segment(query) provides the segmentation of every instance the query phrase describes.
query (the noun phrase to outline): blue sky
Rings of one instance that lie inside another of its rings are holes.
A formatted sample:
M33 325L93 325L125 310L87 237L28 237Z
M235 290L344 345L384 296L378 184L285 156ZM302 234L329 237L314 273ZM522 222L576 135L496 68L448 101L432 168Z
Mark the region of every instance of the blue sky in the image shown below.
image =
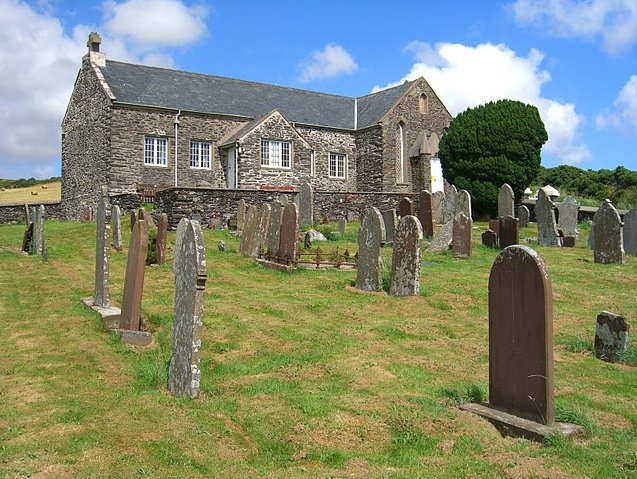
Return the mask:
M379 2L349 1L280 1L94 0L0 0L0 173L3 178L46 177L60 174L60 124L86 45L87 33L97 30L103 38L101 49L109 59L169 67L357 97L423 75L454 115L470 107L501 98L518 99L538 106L550 137L542 152L543 166L571 164L587 169L614 168L620 165L637 171L637 0L598 0L420 1Z

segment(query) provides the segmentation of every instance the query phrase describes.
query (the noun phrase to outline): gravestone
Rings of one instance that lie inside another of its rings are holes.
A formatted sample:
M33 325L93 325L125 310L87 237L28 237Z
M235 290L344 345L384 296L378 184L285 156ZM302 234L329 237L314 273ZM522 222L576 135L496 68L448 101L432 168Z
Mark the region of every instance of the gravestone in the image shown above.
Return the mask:
M562 247L575 247L576 239L575 237L570 237L566 236L561 238L562 243Z
M423 238L423 230L417 217L413 216L406 216L401 218L396 229L396 233L394 241L392 261L390 294L396 296L419 295L420 285L421 246Z
M444 215L443 222L446 223L453 220L456 209L456 198L458 191L455 185L451 185L445 193L445 200Z
M309 226L313 226L314 210L314 195L312 186L309 183L305 183L300 186L298 197L299 212L301 225Z
M414 215L414 205L411 199L407 197L403 197L399 202L398 209L400 218L409 215Z
M33 240L33 232L34 226L33 222L28 223L27 227L24 232L22 246L22 252L29 254L32 248Z
M345 234L347 225L347 219L344 217L340 217L338 221L338 229L341 236Z
M442 225L434 235L433 239L429 247L428 251L436 253L447 251L452 243L453 237L453 220L447 222Z
M537 239L539 244L543 246L560 246L559 238L555 220L554 209L554 205L553 203L541 188L538 192L538 198L535 206L535 210L537 229Z
M134 229L134 227L138 219L138 213L136 210L132 210L130 213L130 225L131 233Z
M122 251L122 241L121 218L121 208L117 205L113 205L111 213L111 225L113 241L113 247L118 251Z
M205 284L207 278L205 248L203 235L199 222L182 218L180 222L187 222L182 239L180 243L180 249L175 251L175 300L172 345L172 354L169 365L168 378L168 388L171 394L178 397L186 396L192 398L198 397L201 377L200 360Z
M632 209L624 215L623 238L624 252L633 256L637 256L637 209Z
M300 225L300 219L297 204L288 202L283 208L283 212L281 225L278 263L289 265L296 262L298 257L298 241Z
M244 256L249 256L254 243L259 217L258 211L256 205L248 205L246 211L244 227L240 243L240 253Z
M481 236L482 244L487 247L496 249L499 248L498 236L492 229L487 229Z
M92 222L94 218L94 215L93 208L89 206L83 208L81 212L80 221L85 222Z
M505 183L500 189L498 195L498 217L510 216L515 217L514 206L514 194L513 190L509 184Z
M27 228L31 222L31 218L29 206L26 204L24 205L25 211L25 224Z
M597 316L594 346L595 356L609 362L616 362L620 360L623 353L627 350L629 342L629 325L624 317L605 311L604 311Z
M535 251L525 246L515 245L504 249L494 261L489 278L489 399L491 405L545 424L552 424L554 420L553 377L553 343L552 284L544 262Z
M181 247L181 243L185 234L188 224L187 222L183 222L180 220L177 226L175 240L175 244L174 248L175 254L173 258L173 272L177 272L177 265L176 260L177 258L176 253Z
M124 288L120 321L120 329L128 331L139 331L140 327L141 313L141 302L142 298L144 281L146 260L148 251L148 227L145 220L138 219L133 230L128 251L127 264L124 282Z
M519 244L519 224L517 219L511 216L505 216L499 218L500 227L499 228L499 233L498 237L500 250L507 247L515 244Z
M424 238L429 238L433 237L434 231L433 196L428 190L422 190L419 195L418 202L418 218L422 228Z
M106 307L109 303L109 276L110 226L107 221L107 217L106 213L110 206L107 186L101 186L100 195L97 202L96 221L96 249L95 272L95 279L94 304L101 307Z
M266 245L267 257L268 260L276 261L278 254L280 238L281 224L282 222L283 208L282 204L278 200L274 200L271 205L270 220L268 228L268 232Z
M380 254L380 249L385 235L383 218L380 212L377 208L372 207L367 209L360 227L358 238L358 259L356 283L356 288L365 291L379 291L382 287L382 258Z
M157 264L164 264L166 257L167 234L168 226L168 219L166 213L162 213L159 217L157 223L156 248L156 252Z
M284 208L286 204L290 202L288 195L284 194L280 194L278 200L279 202Z
M594 242L595 238L594 221L591 221L590 231L588 241L588 247L592 250L596 249L595 248L595 244Z
M453 257L459 258L462 257L470 257L472 253L472 220L462 213L460 213L454 217L452 228L452 251Z
M495 232L497 236L498 235L500 230L500 223L499 218L489 219L489 229L490 229Z
M530 213L528 209L525 205L520 205L518 208L518 216L519 224L520 228L528 227L530 215Z
M436 224L444 224L445 200L445 193L442 191L437 191L433 193L433 209L434 219Z
M44 226L45 208L43 204L38 207L34 208L33 221L34 226L33 231L33 239L31 251L33 255L40 255L42 254L44 238Z
M385 231L385 244L392 245L395 238L395 233L396 225L398 221L395 209L389 209L391 210L386 210L381 213L383 219L383 223Z
M580 205L575 198L571 196L567 196L557 207L559 212L559 216L558 229L562 229L564 237L577 237L579 232L577 227L578 223L578 213Z
M153 219L152 215L143 208L140 208L138 212L138 219L146 221L147 227L149 231L152 230L156 230L157 226L154 219Z
M595 225L594 250L594 262L602 264L624 264L624 255L622 233L622 224L620 216L610 200L606 199L602 205L595 214L593 221Z
M255 235L254 236L254 241L251 246L250 256L254 258L258 257L260 252L264 253L266 248L268 230L270 221L271 207L269 203L262 203L258 216L258 221Z
M311 248L312 244L312 236L310 232L311 231L307 231L304 236L303 243L303 248L307 250Z
M471 203L471 197L468 191L464 190L460 190L456 195L455 204L454 217L461 213L467 217L472 220Z
M242 231L244 230L245 222L246 208L247 208L245 200L241 199L240 199L238 203L237 210L237 229L238 231Z

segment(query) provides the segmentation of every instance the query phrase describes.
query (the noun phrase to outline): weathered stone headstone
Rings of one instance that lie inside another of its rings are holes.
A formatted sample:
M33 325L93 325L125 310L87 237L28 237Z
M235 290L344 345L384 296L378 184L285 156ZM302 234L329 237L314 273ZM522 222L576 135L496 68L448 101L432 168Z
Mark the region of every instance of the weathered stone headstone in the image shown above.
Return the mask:
M595 233L594 241L595 245L594 254L594 263L609 264L613 263L624 264L624 254L622 234L622 224L620 216L610 200L606 199L602 205L594 215Z
M366 291L379 291L382 287L382 258L380 253L380 249L385 235L383 218L380 212L377 208L372 207L367 209L360 227L358 238L358 259L356 283L356 288Z
M243 231L245 223L246 205L246 204L245 200L241 199L240 199L238 203L237 210L237 230L239 231Z
M88 206L82 209L80 219L83 222L92 222L94 218L94 212L92 207Z
M165 262L166 258L167 233L168 229L168 218L166 213L162 213L159 217L157 223L156 250L157 264L161 265Z
M590 231L588 241L588 245L591 250L595 250L595 238L594 221L591 221Z
M110 226L107 222L107 217L106 213L110 206L107 186L103 185L100 191L100 196L97 201L96 222L96 250L95 273L95 281L94 304L101 307L106 307L109 303L109 278Z
M525 205L520 205L518 208L518 215L519 225L521 228L528 227L530 215L530 213L528 209Z
M32 248L34 223L32 222L27 225L24 233L22 245L22 252L29 254Z
M177 268L177 261L176 263L177 258L176 253L181 247L181 243L183 240L186 230L188 226L188 222L183 222L180 220L177 226L175 240L175 244L174 248L175 254L173 258L173 272L177 273L176 272ZM183 220L188 218L182 218Z
M26 203L24 206L25 210L25 224L27 228L31 222L30 208L29 207Z
M148 252L148 227L145 220L138 219L133 230L128 251L127 265L124 282L124 288L120 321L120 329L130 331L139 331L140 327L141 313L141 302L142 298L144 281L146 260Z
M436 224L441 224L444 222L445 202L445 193L442 191L437 191L433 193L433 209L434 219Z
M500 189L498 195L498 217L510 216L515 217L514 206L514 194L513 190L509 184L505 183Z
M347 219L344 217L340 217L338 220L338 229L340 234L343 235L345 234L347 225Z
M517 219L511 216L504 216L499 219L500 225L498 239L500 248L503 249L510 245L519 244L519 224Z
M298 242L300 223L298 208L295 203L288 202L283 208L283 212L281 225L279 249L279 257L277 262L289 265L296 262L298 257Z
M467 190L461 190L456 194L455 203L454 217L461 213L467 217L472 220L472 216L471 197Z
M260 251L264 253L267 245L267 238L271 212L271 206L267 203L263 203L258 214L258 221L255 235L254 236L254 241L251 246L250 256L254 258L258 257Z
M285 194L281 194L278 198L279 203L280 203L284 208L286 204L290 202L289 196Z
M571 196L568 196L557 206L559 213L558 229L562 229L564 237L577 237L579 233L577 228L578 222L578 212L580 205L575 198Z
M121 208L117 205L113 205L111 213L111 224L113 243L113 247L118 251L122 251L122 241L121 218Z
M398 222L396 213L397 212L393 209L382 211L381 215L382 215L385 232L385 243L392 246L395 236L395 231L397 222Z
M623 231L623 244L625 253L633 256L637 256L637 209L632 209L626 213L623 218L624 222Z
M201 374L200 364L201 334L203 323L203 312L205 283L207 279L205 249L203 234L198 222L183 218L180 222L187 222L179 250L175 250L175 300L172 345L172 354L169 366L168 379L168 388L171 394L179 397L184 396L195 398L199 395Z
M617 362L623 353L627 350L629 342L629 325L624 317L605 311L604 311L597 316L594 346L595 356L606 361L613 362Z
M266 246L267 259L275 261L278 255L283 208L282 204L277 200L271 203L270 222L268 228L268 232Z
M44 225L45 209L44 205L40 205L39 207L35 208L35 214L31 216L34 218L33 222L34 226L33 231L33 239L32 246L31 250L33 255L41 255L42 253L44 238Z
M312 244L312 237L309 231L307 231L304 236L303 244L303 248L307 250L311 248Z
M553 342L552 287L549 275L543 260L536 252L526 246L514 245L504 249L495 260L489 277L489 400L491 405L532 419L543 424L552 424L554 420L553 377Z
M397 296L419 295L420 287L421 246L423 237L423 231L420 222L416 216L406 216L401 218L397 226L393 249L390 294Z
M563 248L564 247L575 247L576 239L575 237L570 237L566 236L561 238Z
M132 210L130 213L130 225L131 233L134 229L134 227L138 219L138 213L136 210Z
M419 195L418 202L418 218L422 227L424 237L429 238L433 237L434 231L433 199L433 195L427 190L422 190Z
M499 248L498 236L492 229L487 229L481 236L482 244L487 247L496 249Z
M490 229L497 235L499 234L500 228L500 222L499 218L489 219L489 229Z
M538 192L538 198L535 207L535 211L537 227L537 239L539 244L543 246L560 246L560 242L556 225L554 210L554 204L541 188Z
M252 205L248 205L246 211L244 227L240 243L240 253L244 256L250 256L251 250L253 246L259 219L259 215L256 206Z
M460 213L453 219L452 234L452 251L453 257L470 257L472 253L472 220L462 213Z
M145 210L144 208L140 208L138 211L138 219L146 221L147 227L149 231L152 230L156 230L157 226L155 221L150 213Z
M428 251L436 253L447 251L452 243L453 237L453 220L447 222L442 225L434 235L433 239L429 247Z
M218 250L221 252L225 252L226 250L226 245L224 241L223 240L219 240L218 245Z
M443 222L446 223L453 220L456 210L456 196L458 191L455 185L451 185L445 193L445 200L444 215Z
M314 195L312 186L308 183L305 183L300 186L298 196L299 213L301 225L313 226L314 210Z
M400 218L409 215L414 215L414 205L411 199L407 197L403 197L399 202L398 209Z

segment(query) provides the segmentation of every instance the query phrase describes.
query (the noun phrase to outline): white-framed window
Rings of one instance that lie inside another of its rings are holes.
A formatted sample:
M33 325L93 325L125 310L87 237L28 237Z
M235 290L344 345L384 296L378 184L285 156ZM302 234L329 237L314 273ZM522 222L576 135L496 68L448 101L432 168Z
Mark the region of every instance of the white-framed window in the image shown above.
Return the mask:
M167 138L153 137L146 136L144 142L144 165L162 166L167 167Z
M329 176L333 178L340 178L344 179L346 174L346 154L335 153L329 152Z
M310 176L313 177L314 177L316 173L315 156L315 151L313 150L311 150L310 155Z
M261 142L261 165L274 168L278 168L291 169L291 145L289 141L273 140L267 140L263 139Z
M190 141L190 167L194 169L211 169L211 142L195 141Z

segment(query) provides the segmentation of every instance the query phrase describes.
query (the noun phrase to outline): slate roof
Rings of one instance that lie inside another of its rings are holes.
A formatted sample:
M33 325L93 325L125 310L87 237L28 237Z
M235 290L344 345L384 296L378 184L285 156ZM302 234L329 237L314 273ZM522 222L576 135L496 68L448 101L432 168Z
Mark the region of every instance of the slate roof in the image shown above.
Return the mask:
M105 67L99 67L118 103L178 109L196 112L234 115L257 119L277 108L290 122L343 129L354 129L354 98L248 81L114 61L108 61ZM358 129L376 124L408 89L411 83L406 82L399 86L362 97L358 99Z

